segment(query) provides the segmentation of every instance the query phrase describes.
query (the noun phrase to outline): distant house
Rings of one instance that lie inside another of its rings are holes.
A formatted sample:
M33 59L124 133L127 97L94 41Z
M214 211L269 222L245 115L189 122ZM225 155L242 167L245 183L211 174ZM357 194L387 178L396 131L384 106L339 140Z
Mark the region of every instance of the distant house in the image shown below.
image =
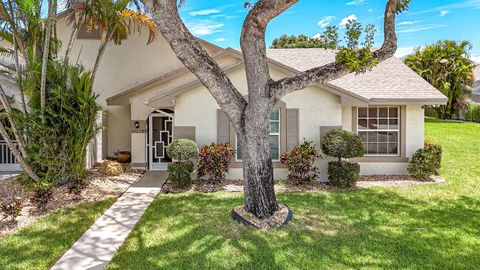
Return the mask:
M474 68L474 80L472 98L472 102L475 103L480 104L480 65Z
M167 42L161 35L150 45L146 45L147 33L140 35L133 35L119 46L110 46L105 53L94 87L100 96L98 101L106 113L103 123L107 128L97 140L95 160L113 156L119 151L131 151L133 167L149 170L165 170L171 160L164 149L175 139L185 138L193 140L200 145L215 143L228 143L237 150L228 179L242 179L242 157L237 144L235 132L229 120L203 85L177 58ZM275 179L284 179L289 171L279 163L280 154L299 144L305 139L319 145L321 137L332 128L342 128L359 134L367 150L367 155L359 160L362 174L383 174L398 175L407 173L408 160L417 149L424 146L424 105L435 105L446 104L447 98L398 59L393 57L381 63L370 72L359 75L351 74L331 82L314 86L286 95L276 105L271 115L271 153L274 164ZM335 51L321 49L269 49L267 53L270 72L274 80L297 74L302 71L335 61ZM198 40L204 49L215 59L234 84L246 96L247 88L242 52L234 49L218 47L203 40ZM73 49L71 58L87 67L92 67L99 43L95 37L80 35ZM72 31L61 18L57 24L57 34L60 39L67 40ZM325 158L316 163L322 173L320 179L326 179L329 158ZM65 48L61 48L60 55L64 53Z

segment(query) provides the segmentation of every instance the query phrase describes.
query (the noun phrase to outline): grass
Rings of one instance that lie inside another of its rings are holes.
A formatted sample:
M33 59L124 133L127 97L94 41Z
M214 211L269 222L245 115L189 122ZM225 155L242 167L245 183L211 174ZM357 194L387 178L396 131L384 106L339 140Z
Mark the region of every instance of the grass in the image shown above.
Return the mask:
M142 218L107 268L112 269L348 269L356 268L377 269L475 269L480 265L480 139L480 124L460 123L426 120L426 136L443 144L444 160L441 174L448 179L448 183L400 187L377 188L331 192L278 194L278 200L289 205L294 210L294 218L288 226L266 232L244 227L232 221L229 216L231 208L242 203L242 195L225 193L201 194L162 195L157 198Z
M57 210L46 216L19 230L17 233L0 238L0 269L47 269L56 262L108 207L113 204L114 198L102 201L86 203Z

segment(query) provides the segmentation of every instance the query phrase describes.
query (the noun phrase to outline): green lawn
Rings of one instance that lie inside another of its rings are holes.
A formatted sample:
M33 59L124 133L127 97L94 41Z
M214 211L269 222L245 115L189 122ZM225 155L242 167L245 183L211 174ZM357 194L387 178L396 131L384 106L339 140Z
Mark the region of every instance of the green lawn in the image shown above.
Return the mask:
M107 200L91 203L85 203L77 206L60 209L21 229L15 234L0 238L0 269L47 269L57 261L71 246L115 200L109 199Z
M179 195L161 195L153 203L109 265L107 269L346 269L357 268L380 269L479 269L480 259L480 124L458 123L426 120L426 136L442 143L444 150L444 165L441 174L448 179L448 183L405 187L378 188L333 192L277 194L279 201L287 204L294 210L294 218L288 226L266 232L244 227L229 219L231 207L243 203L240 195L223 193Z

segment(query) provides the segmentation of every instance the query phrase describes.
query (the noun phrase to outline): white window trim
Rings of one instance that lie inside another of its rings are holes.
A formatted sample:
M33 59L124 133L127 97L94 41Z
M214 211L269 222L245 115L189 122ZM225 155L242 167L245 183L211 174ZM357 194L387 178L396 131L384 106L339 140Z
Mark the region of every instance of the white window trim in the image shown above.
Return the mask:
M401 138L400 140L401 132L401 106L369 106L368 107L357 107L356 121L357 129L357 136L361 132L397 132L397 154L366 154L363 156L370 157L401 157ZM358 124L359 120L363 119L367 120L367 127L368 125L368 120L370 120L369 115L369 108L377 108L377 113L378 115L378 108L388 108L388 117L381 117L377 115L377 121L381 119L393 120L397 120L398 124L396 129L361 129ZM359 117L359 108L367 108L367 117ZM397 117L390 118L390 108L397 108ZM378 151L378 140L377 142L377 153Z
M269 120L269 124L271 122L278 122L279 126L278 132L273 132L275 133L269 132L269 137L272 136L277 136L278 138L278 159L273 159L272 157L272 162L278 162L280 161L281 151L281 109L279 108L273 108L273 110L278 110L279 119L277 120ZM243 160L242 159L238 159L238 140L236 134L235 136L235 151L236 149L235 157L235 161L238 162L243 162Z

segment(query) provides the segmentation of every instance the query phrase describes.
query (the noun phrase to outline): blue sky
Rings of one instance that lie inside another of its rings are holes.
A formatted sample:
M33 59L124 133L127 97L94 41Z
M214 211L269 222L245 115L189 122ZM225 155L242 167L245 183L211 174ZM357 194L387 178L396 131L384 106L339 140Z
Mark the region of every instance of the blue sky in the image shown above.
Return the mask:
M411 52L415 46L420 46L443 39L468 40L472 42L473 46L471 53L475 60L480 63L480 0L412 0L409 11L397 16L397 31L399 40L397 56L403 56ZM355 18L363 24L371 23L377 25L376 47L382 44L383 21L382 17L387 0L300 0L297 4L272 21L267 30L267 45L270 45L273 39L283 34L305 34L311 36L322 32L327 25L337 25L341 27L348 18ZM220 1L204 0L188 0L186 5L180 10L181 16L191 31L197 36L220 46L238 48L242 23L249 9L243 8L244 0L224 0Z

